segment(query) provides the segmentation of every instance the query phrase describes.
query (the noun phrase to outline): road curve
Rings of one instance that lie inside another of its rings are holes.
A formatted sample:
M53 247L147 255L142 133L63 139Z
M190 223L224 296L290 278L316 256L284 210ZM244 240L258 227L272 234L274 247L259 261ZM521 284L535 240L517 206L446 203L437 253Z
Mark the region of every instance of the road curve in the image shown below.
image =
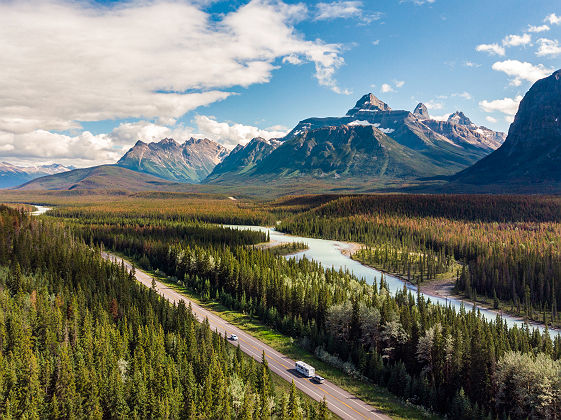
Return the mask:
M367 419L390 420L390 417L337 386L327 380L319 385L306 378L299 376L294 369L295 362L242 330L234 326L213 313L203 308L193 301L160 282L156 281L156 289L158 293L174 304L183 300L187 306L191 304L193 312L200 322L207 318L212 329L223 335L228 336L233 333L239 337L238 342L242 351L260 362L262 357L262 353L265 352L270 370L288 382L294 381L296 387L316 401L320 401L325 397L329 410L343 419ZM136 269L136 280L148 287L152 287L153 278L140 270ZM102 257L120 264L124 263L128 270L132 269L131 265L123 259L102 251Z

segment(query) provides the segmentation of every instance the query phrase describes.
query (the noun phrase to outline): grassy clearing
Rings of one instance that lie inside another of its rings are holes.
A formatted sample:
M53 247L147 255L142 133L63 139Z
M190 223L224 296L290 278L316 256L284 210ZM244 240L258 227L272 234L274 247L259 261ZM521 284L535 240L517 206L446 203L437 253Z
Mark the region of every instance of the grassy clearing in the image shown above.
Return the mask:
M348 375L336 368L324 362L298 344L297 341L280 333L243 313L231 310L216 301L202 302L197 295L185 287L169 281L167 277L160 272L146 271L151 275L171 288L184 295L206 309L241 329L247 332L259 340L294 360L302 360L313 365L316 369L317 373L327 378L333 383L397 420L420 419L436 419L440 417L429 415L422 409L405 403L396 397L387 390L377 385L363 382ZM115 252L120 257L127 259L125 255ZM284 382L289 386L287 382L278 377L278 380Z

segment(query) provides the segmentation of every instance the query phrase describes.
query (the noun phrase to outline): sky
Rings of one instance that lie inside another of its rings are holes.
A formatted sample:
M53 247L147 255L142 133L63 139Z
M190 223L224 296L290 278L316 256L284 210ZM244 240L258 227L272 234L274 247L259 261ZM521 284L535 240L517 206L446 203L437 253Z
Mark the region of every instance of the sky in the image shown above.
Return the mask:
M380 0L358 1L202 0L164 1L0 0L0 160L22 165L57 163L82 167L115 162L138 140L157 141L167 136L182 142L192 136L210 138L230 148L256 137L280 137L304 118L343 115L362 95L371 92L395 109L413 110L419 101L426 104L434 118L442 119L460 109L475 123L506 132L523 96L534 82L561 67L561 3L548 0Z

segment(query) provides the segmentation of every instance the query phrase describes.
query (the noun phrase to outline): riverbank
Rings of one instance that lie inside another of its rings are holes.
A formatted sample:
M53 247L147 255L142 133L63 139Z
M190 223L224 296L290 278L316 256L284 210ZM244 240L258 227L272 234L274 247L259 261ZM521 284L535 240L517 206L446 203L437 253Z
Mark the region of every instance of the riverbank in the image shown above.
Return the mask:
M474 300L469 298L465 295L455 291L455 279L449 277L426 281L420 284L420 292L426 297L460 302L466 306L474 306L479 310L484 310L495 315L499 315L503 318L507 316L532 328L546 328L546 324L533 318L527 318L507 309L502 308L496 309L489 300L478 299ZM387 275L394 277L407 284L412 289L416 289L418 285L409 281L403 276L398 273L390 272L378 267L368 264L363 261L353 258L352 254L348 254L349 257L362 264ZM561 329L559 324L548 324L547 327L550 331L561 335ZM357 243L355 249L358 251L366 246ZM506 305L502 301L500 305Z

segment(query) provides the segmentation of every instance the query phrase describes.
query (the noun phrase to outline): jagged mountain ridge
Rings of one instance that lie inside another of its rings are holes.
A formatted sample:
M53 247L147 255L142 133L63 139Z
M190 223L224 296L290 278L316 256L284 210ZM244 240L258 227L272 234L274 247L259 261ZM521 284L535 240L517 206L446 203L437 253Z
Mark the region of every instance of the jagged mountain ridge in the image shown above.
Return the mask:
M205 182L223 182L245 180L294 178L303 175L318 177L332 176L336 178L349 177L355 178L376 177L405 177L410 178L449 175L476 162L496 148L494 143L487 140L483 127L477 127L462 113L457 113L444 123L431 120L425 105L419 104L413 113L403 110L394 110L371 93L360 98L344 117L310 118L302 121L274 148L268 148L268 153L256 155L252 152L255 145L252 141L244 147L237 147L228 158L218 165ZM245 166L239 158L236 165L232 165L233 157L247 155L252 157ZM388 167L397 162L404 166L404 170ZM493 136L501 138L502 134L486 129ZM412 164L402 160L403 155L416 162ZM362 161L356 162L354 156L362 156ZM360 130L356 127L370 127L370 130ZM379 152L380 147L385 150L385 155ZM440 133L449 132L450 138ZM371 151L364 147L370 143ZM353 138L342 139L346 134ZM434 129L429 126L434 121Z
M524 187L533 184L561 183L561 69L551 75L534 83L521 101L513 123L511 124L507 138L501 147L471 167L455 175L452 179L455 183L482 185L503 184L518 185ZM541 185L548 188L552 185Z
M207 178L206 182L219 179L223 174L232 174L241 175L252 170L255 166L269 155L281 144L281 140L273 139L267 140L261 137L256 137L244 146L238 145L216 166Z
M117 163L118 166L153 175L168 180L177 182L198 183L205 179L212 171L216 165L222 161L228 154L228 149L209 139L199 139L191 138L180 144L173 139L165 138L159 142L145 143L139 140Z
M0 162L0 188L8 188L23 184L34 179L45 176L72 170L75 167L62 165L56 163L47 165L25 166L14 165L7 162Z

